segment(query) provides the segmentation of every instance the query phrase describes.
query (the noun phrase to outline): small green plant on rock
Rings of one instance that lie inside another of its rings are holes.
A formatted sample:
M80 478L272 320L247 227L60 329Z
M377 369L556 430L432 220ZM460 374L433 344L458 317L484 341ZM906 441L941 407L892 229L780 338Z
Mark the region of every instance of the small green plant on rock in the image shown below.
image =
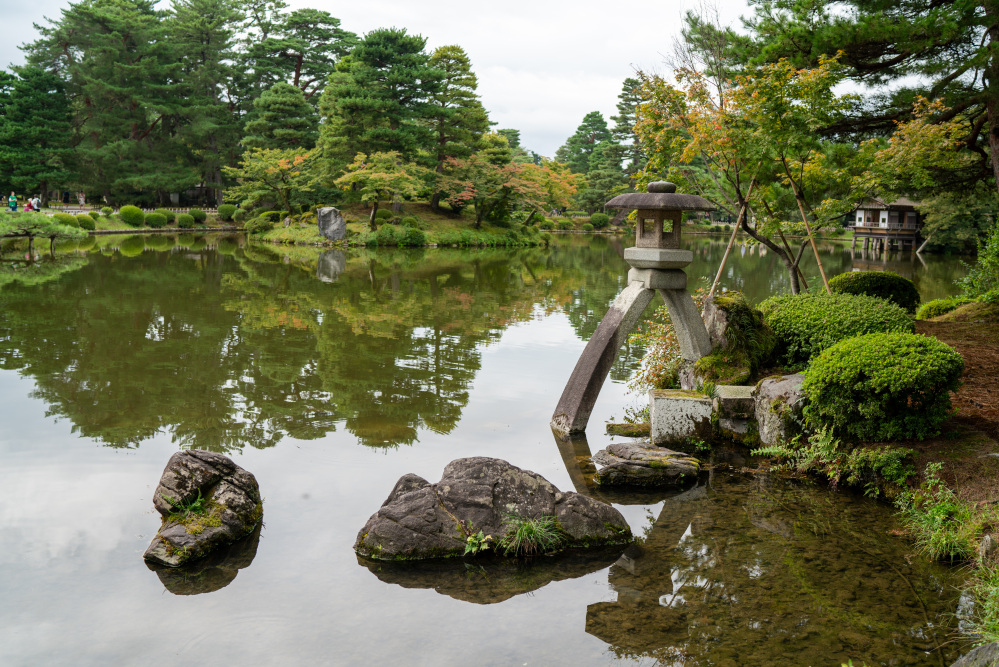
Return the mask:
M489 549L492 539L492 535L485 535L481 529L477 533L468 535L466 539L466 545L464 555L476 555Z
M564 543L565 538L556 518L552 516L547 516L534 519L512 514L506 516L506 524L509 528L507 533L499 542L498 547L503 550L503 555L531 556L557 550Z
M163 494L160 495L170 504L173 509L168 515L168 519L179 522L188 518L192 515L204 515L208 510L208 498L203 497L199 488L196 498L185 501L178 501Z

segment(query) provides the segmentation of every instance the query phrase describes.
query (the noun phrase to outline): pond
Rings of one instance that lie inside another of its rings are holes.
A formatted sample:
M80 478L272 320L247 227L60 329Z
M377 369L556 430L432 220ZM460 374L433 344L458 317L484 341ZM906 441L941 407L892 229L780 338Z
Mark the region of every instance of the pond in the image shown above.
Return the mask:
M639 540L625 551L562 555L523 562L437 563L403 568L358 561L351 548L358 530L405 472L436 481L447 462L466 456L494 456L542 474L561 489L592 492L582 472L587 454L610 443L600 426L640 400L625 385L641 358L637 347L623 353L594 410L587 441L557 445L547 422L577 357L627 275L620 238L559 235L551 249L502 250L327 251L252 245L241 237L100 237L29 268L9 259L0 270L0 545L0 664L84 665L174 663L485 665L623 664L710 665L801 664L949 664L957 655L960 570L928 563L897 537L891 511L866 499L753 473L754 463L736 452L722 453L694 487L675 493L603 495L624 513ZM265 500L263 529L218 558L187 571L150 571L140 557L160 524L150 497L169 456L180 447L223 451L256 476ZM954 259L900 257L865 259L846 244L822 244L829 274L877 261L916 280L925 299L951 294L961 269ZM754 302L782 289L783 270L771 255L738 249L722 285L743 289ZM692 278L714 274L726 241L722 237L692 237Z

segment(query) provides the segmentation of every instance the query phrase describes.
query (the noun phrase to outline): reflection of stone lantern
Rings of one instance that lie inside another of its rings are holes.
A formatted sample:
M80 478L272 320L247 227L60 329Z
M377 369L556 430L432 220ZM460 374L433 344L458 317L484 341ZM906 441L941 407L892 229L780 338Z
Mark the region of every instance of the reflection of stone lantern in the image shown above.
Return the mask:
M682 269L693 261L693 252L681 248L681 219L683 211L707 211L715 208L710 202L696 195L675 194L675 184L660 181L649 184L647 193L629 193L620 195L607 202L606 208L636 210L636 246L624 250L624 259L632 268L628 273L629 284L613 303L585 348L564 390L552 420L553 427L562 432L583 432L603 383L622 344L657 291L662 295L670 313L684 360L691 363L711 352L709 338L698 310L687 290L686 275Z

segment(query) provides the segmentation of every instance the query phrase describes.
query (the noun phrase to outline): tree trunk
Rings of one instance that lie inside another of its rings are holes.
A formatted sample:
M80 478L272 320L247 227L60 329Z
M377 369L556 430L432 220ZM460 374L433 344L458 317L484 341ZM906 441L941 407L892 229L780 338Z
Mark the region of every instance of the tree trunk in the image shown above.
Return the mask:
M990 151L990 160L997 189L999 189L999 57L993 54L994 45L999 44L999 4L993 0L982 3L988 26L987 31L989 44L987 48L990 55L984 69L988 136L988 140Z
M43 208L48 207L49 200L48 191L48 182L44 180L40 182L41 194L40 192L41 205Z
M376 200L373 204L372 209L369 220L369 227L372 232L376 231L376 215L378 208L379 202Z

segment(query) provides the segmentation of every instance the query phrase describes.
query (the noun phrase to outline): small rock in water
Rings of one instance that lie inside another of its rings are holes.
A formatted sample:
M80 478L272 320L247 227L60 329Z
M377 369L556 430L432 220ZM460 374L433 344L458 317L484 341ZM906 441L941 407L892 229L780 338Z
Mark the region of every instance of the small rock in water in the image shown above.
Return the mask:
M696 478L700 470L700 464L697 459L685 454L647 443L634 442L612 444L594 455L593 460L599 467L593 479L600 485L659 486L680 486Z
M186 450L174 454L169 460L154 494L153 505L163 517L162 525L144 554L146 560L172 567L177 567L191 560L205 556L218 547L229 544L250 533L262 519L262 501L255 477L224 455L200 450Z
M360 556L382 560L410 560L464 556L468 538L480 534L492 537L490 552L504 553L497 546L511 528L511 517L535 520L554 518L559 532L559 548L592 547L628 543L631 539L631 530L619 511L607 503L572 492L562 492L537 473L521 469L503 460L485 457L473 457L453 461L445 468L440 482L431 484L417 475L407 474L398 481L385 502L358 533L354 548Z

